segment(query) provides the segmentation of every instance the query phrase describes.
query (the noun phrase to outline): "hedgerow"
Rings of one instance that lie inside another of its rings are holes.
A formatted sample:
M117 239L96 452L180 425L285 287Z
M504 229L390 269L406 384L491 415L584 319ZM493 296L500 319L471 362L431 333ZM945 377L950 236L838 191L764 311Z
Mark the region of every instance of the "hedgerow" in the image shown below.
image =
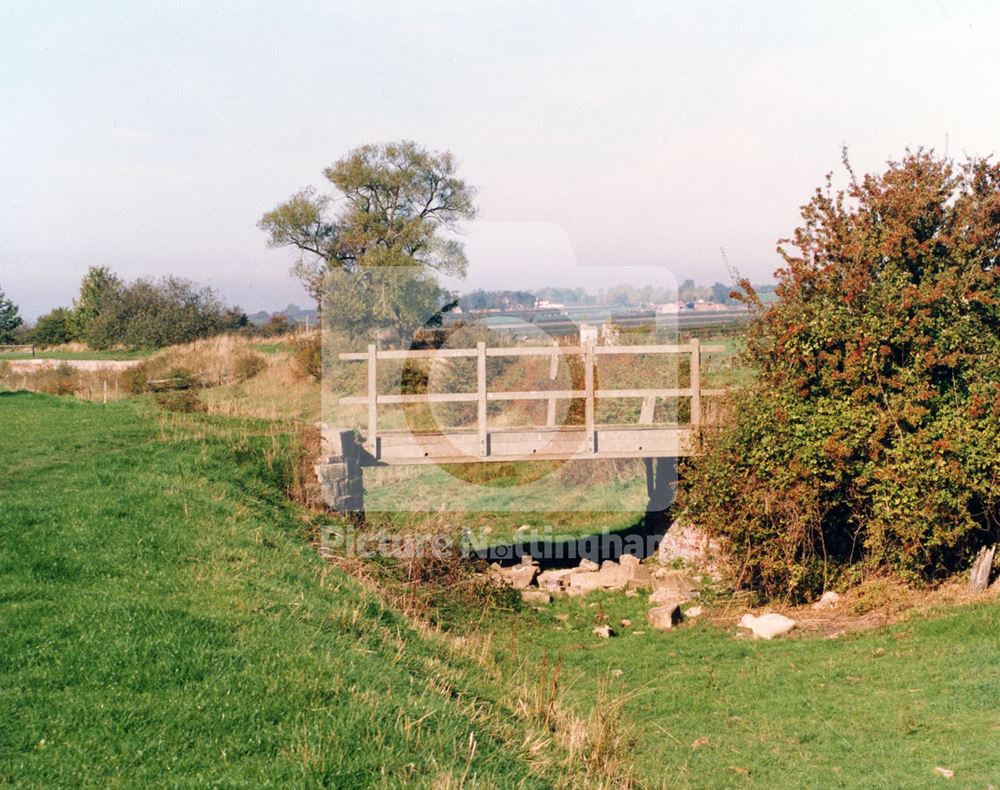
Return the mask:
M778 245L784 264L777 272L777 301L764 306L746 281L739 295L756 314L748 329L746 359L757 371L755 382L733 396L725 423L706 437L706 453L686 464L681 503L693 520L729 541L741 566L739 583L770 595L805 596L839 579L887 570L915 581L932 582L962 567L979 547L1000 538L1000 273L1000 166L980 158L958 164L921 149L889 164L885 173L856 179L845 157L851 185L836 192L828 181L802 209L803 225Z

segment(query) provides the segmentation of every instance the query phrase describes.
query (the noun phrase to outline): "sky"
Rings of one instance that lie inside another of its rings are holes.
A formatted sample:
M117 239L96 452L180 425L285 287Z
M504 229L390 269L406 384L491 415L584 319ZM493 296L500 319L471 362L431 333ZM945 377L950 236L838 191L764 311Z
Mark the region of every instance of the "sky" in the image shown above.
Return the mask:
M126 278L175 274L211 285L249 312L309 301L289 272L294 254L269 248L256 223L260 215L303 186L324 187L321 170L360 143L405 139L457 154L463 176L478 188L479 221L463 230L471 267L462 288L601 287L620 282L666 284L689 277L704 283L728 279L726 260L754 281L766 281L777 266L776 241L795 229L799 208L832 169L841 180L841 147L847 145L855 171L870 171L920 145L959 157L994 153L1000 130L1000 4L987 2L547 2L251 2L60 2L53 0L0 0L0 285L29 318L71 301L88 266L106 264Z

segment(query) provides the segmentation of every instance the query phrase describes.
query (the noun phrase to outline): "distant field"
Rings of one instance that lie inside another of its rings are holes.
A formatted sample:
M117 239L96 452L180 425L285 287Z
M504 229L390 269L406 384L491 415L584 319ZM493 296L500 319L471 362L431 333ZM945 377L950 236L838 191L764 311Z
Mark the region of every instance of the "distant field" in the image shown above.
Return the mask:
M40 359L65 360L134 360L146 358L154 354L156 350L124 351L73 351L48 350L44 351L38 351L33 355L29 352L0 352L0 360L23 360L35 358Z

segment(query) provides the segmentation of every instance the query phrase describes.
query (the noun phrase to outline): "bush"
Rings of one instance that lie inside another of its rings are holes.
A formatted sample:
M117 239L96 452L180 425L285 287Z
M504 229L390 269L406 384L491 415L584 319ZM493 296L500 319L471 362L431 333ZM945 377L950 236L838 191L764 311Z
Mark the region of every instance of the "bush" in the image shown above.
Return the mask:
M126 369L123 374L123 378L126 391L132 394L141 394L147 392L150 375L149 367L147 363L143 363Z
M247 323L246 316L236 308L227 308L212 289L200 287L193 282L180 278L168 277L158 281L140 279L126 285L114 278L102 284L99 303L81 324L81 335L91 348L106 349L121 346L128 348L156 348L188 342L229 331L236 331ZM85 278L84 289L89 284Z
M47 314L40 317L37 321L30 338L35 345L48 346L60 345L71 341L73 337L71 326L71 312L64 308L56 308Z
M298 337L292 343L293 362L296 372L302 377L310 377L318 381L322 378L323 371L322 350L322 339L321 332L309 335Z
M235 357L233 365L233 374L237 380L241 381L250 380L267 367L267 360L261 355L252 351L247 351L239 354Z
M756 311L748 330L746 359L757 371L757 382L733 398L729 421L709 439L706 453L686 463L681 500L693 521L728 539L742 564L742 584L766 593L804 597L844 573L891 571L911 580L934 581L965 566L979 547L1000 537L1000 351L1000 166L974 159L960 167L920 150L891 165L883 175L854 180L847 192L819 191L803 209L804 224L789 241L798 251L780 250L786 266L778 271L777 301L765 308L745 281L743 297Z
M155 397L157 405L168 411L184 413L207 412L207 407L191 389L158 392Z

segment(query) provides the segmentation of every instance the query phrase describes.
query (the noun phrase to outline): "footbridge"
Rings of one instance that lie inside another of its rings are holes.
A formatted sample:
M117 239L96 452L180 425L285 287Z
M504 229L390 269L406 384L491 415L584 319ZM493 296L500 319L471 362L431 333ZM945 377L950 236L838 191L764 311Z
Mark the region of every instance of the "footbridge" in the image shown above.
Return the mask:
M661 485L655 478L656 461L693 455L699 451L706 399L723 395L725 390L702 387L702 356L725 351L724 346L702 345L697 337L681 344L608 345L586 342L575 345L492 347L483 342L467 348L384 350L369 344L367 351L339 353L340 362L366 364L366 393L338 398L340 406L365 407L368 415L360 431L324 428L324 462L317 469L329 505L338 511L363 510L362 467L379 465L456 464L556 460L644 458L651 503L655 505ZM475 391L379 392L380 365L475 360ZM489 359L538 356L549 361L551 379L555 382L558 366L572 362L581 372L573 389L501 389L487 375ZM650 357L672 357L676 364L676 382L686 386L655 388L616 388L613 382L598 380L598 360L611 356L627 357L631 367ZM414 406L420 404L475 404L475 423L432 431L381 427L385 407ZM543 401L547 404L545 424L508 426L490 423L490 403ZM598 422L598 403L622 398L642 402L636 421L630 425ZM559 401L575 401L583 404L572 424L558 424ZM684 422L656 422L657 403L671 402L670 414L687 416Z

